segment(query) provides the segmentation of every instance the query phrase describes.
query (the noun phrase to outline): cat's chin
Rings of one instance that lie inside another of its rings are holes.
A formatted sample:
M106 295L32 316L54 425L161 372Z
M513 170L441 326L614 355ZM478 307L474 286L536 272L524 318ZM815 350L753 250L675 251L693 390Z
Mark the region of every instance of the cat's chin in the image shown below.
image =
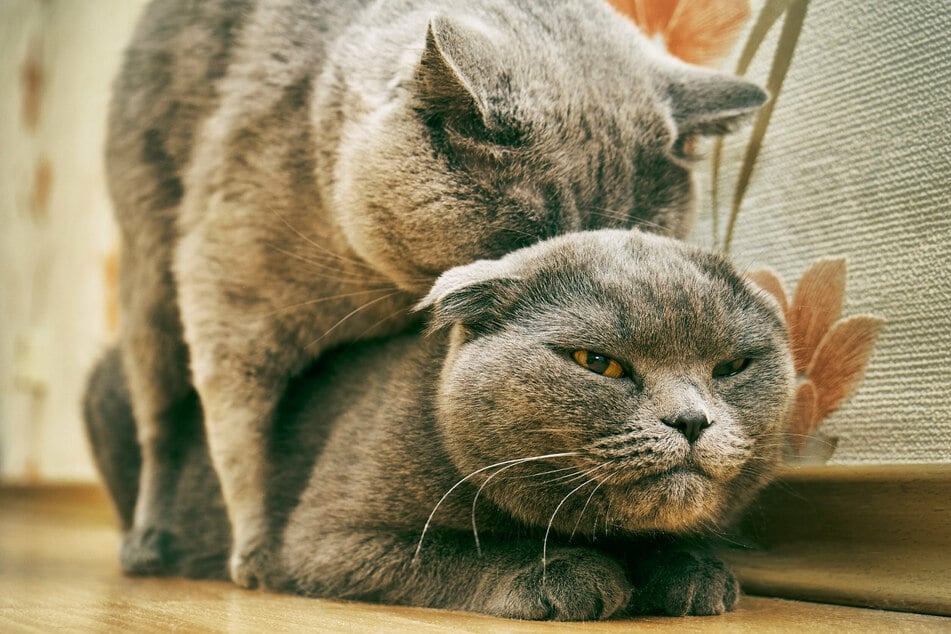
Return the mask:
M721 487L706 474L696 469L678 467L661 473L634 480L623 487L625 500L624 509L615 520L631 531L660 531L680 533L692 532L704 525L715 523L721 504Z

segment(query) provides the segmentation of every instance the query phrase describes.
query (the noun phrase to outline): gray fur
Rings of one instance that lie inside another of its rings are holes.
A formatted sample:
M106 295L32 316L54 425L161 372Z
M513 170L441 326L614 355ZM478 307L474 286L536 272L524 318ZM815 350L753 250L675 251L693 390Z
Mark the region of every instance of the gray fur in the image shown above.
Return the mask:
M692 218L692 184L682 145L695 134L720 133L764 102L764 92L748 83L674 62L650 51L634 27L599 0L572 2L524 0L390 0L341 2L326 0L161 0L148 5L116 84L109 125L107 172L122 236L121 291L123 318L120 347L143 452L139 501L124 548L123 565L128 572L159 572L166 562L154 543L174 541L167 523L179 478L178 410L195 388L200 396L211 453L235 531L233 578L251 587L266 570L269 548L263 486L269 469L259 449L269 437L275 407L289 380L325 350L340 343L399 332L415 320L408 310L442 271L479 258L495 257L549 236L584 228L641 226L683 237Z
M527 619L590 619L636 613L713 614L732 609L738 591L732 573L703 549L703 538L727 523L769 479L778 460L781 428L791 397L793 374L785 330L777 303L741 278L723 258L669 239L630 231L602 230L553 238L493 261L479 261L445 273L422 302L431 312L431 331L348 345L328 353L290 389L279 411L269 457L275 467L268 486L269 530L282 536L267 584L300 594L469 610ZM200 434L187 447L182 483L174 501L174 530L180 537L174 573L223 576L230 534ZM116 355L103 360L87 393L87 422L98 463L123 518L131 514L138 451L129 431L133 425ZM612 379L581 367L570 354L579 349L596 351L621 361L629 375ZM669 421L695 409L706 413L711 424L692 442ZM737 375L713 378L713 368L724 361L749 357L753 361Z

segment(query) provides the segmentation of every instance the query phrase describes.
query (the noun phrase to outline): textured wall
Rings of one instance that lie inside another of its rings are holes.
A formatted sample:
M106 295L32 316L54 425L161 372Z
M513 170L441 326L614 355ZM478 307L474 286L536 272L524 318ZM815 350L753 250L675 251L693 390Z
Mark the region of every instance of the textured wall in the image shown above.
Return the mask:
M951 15L946 0L908 2L811 1L792 64L775 109L740 214L731 252L745 265L774 267L790 287L808 263L823 255L846 255L849 263L846 314L873 313L888 320L859 392L823 424L822 430L839 441L832 462L910 462L951 461L951 264L948 254L951 238ZM746 135L741 133L726 146L719 208L728 212ZM779 27L775 27L747 75L765 81ZM708 199L692 239L710 245L712 226Z
M774 266L790 285L810 262L823 255L848 255L850 270L845 314L874 313L889 320L858 395L825 422L823 431L840 439L833 462L947 461L951 459L951 270L944 252L951 243L951 194L949 190L951 74L949 62L951 23L946 2L878 3L817 0L811 2L791 68L768 130L738 222L732 251L744 264ZM0 4L0 235L0 475L9 479L79 479L93 477L79 423L78 405L86 369L108 340L110 328L105 277L114 238L100 160L109 83L143 0L6 0ZM746 135L741 133L726 146L720 207L727 210ZM748 75L765 80L779 26L775 27ZM709 203L692 239L711 244ZM764 5L754 1L754 15Z
M104 278L114 236L102 172L101 157L108 89L123 47L142 2L138 0L3 0L0 7L0 281L0 477L19 480L91 478L93 474L80 424L78 405L86 371L106 341L109 326Z

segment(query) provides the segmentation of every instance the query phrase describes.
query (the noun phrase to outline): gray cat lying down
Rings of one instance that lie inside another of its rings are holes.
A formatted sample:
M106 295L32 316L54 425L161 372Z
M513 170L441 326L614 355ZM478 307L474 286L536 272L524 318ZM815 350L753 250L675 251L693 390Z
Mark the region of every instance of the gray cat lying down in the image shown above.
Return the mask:
M270 529L282 536L269 585L302 594L467 610L517 618L572 620L641 613L712 614L732 609L738 592L735 579L725 566L702 548L703 536L731 519L768 480L779 455L777 438L790 398L792 371L784 326L775 302L746 282L724 258L666 238L626 231L606 230L560 236L505 256L456 268L442 275L419 307L431 308L430 331L351 345L326 354L316 367L293 383L278 411L270 455L274 467L268 490ZM173 571L188 576L225 576L230 530L204 441L197 398L179 411L183 431L177 446L184 466L172 523L178 536ZM97 461L127 531L131 527L139 464L134 425L118 355L113 350L97 366L86 397L86 421Z
M107 173L122 238L120 349L142 449L142 468L133 529L126 535L121 563L127 572L160 573L175 532L165 525L176 497L178 413L196 389L202 404L208 443L233 529L232 579L245 586L256 585L271 556L264 506L266 467L260 447L268 442L275 407L289 380L330 348L354 340L390 335L412 326L411 308L441 273L456 265L504 254L547 237L575 230L640 226L682 238L693 216L690 145L697 135L722 134L762 104L766 95L754 84L655 55L634 26L600 0L156 0L147 5L116 82L109 121Z

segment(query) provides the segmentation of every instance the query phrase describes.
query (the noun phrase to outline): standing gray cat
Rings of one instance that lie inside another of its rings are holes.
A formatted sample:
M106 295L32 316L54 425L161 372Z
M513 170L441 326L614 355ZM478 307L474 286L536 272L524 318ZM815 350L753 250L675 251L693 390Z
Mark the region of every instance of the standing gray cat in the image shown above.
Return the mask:
M120 348L142 449L141 481L134 520L123 546L123 568L132 574L161 571L175 543L170 518L183 456L179 450L180 416L194 387L200 397L212 460L219 478L234 536L231 576L241 585L254 586L267 567L269 544L264 486L269 468L263 456L278 401L290 379L331 345L402 331L413 319L408 309L442 271L481 257L495 257L548 236L585 228L642 226L676 236L684 235L692 214L689 143L698 134L720 134L764 102L762 90L740 80L683 65L652 52L633 26L600 1L527 0L310 0L160 0L147 7L117 80L109 124L107 172L122 235Z
M469 610L517 618L575 620L636 613L711 614L732 609L738 591L731 572L703 548L702 538L731 519L769 478L779 457L779 434L795 381L784 326L777 303L743 279L725 259L664 237L607 229L554 238L503 257L455 268L443 275L419 306L431 308L431 335L415 334L349 345L330 352L292 386L279 409L269 453L275 467L268 488L270 530L282 536L269 584L306 595ZM201 435L200 406L194 398L181 419L191 438L182 444L183 470L171 522L179 537L175 573L224 576L230 530ZM101 361L87 392L86 419L96 458L127 530L131 524L139 464L128 397L116 355Z

